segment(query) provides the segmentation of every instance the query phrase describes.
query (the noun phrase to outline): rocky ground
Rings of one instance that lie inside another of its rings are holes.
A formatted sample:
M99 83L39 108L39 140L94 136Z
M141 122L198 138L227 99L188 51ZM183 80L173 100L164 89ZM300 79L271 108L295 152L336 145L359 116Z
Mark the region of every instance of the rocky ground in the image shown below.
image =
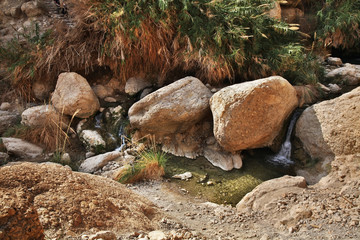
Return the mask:
M189 196L186 191L168 182L153 182L127 186L132 190L142 195L152 201L169 216L162 219L162 230L169 239L295 239L360 239L359 223L360 213L360 181L356 173L359 169L360 154L355 156L339 157L332 164L333 171L319 183L305 188L294 188L288 187L278 198L274 192L268 192L267 204L252 209L248 206L250 211L244 211L240 212L234 207L214 204ZM253 199L256 203L259 199ZM142 239L136 237L131 239Z

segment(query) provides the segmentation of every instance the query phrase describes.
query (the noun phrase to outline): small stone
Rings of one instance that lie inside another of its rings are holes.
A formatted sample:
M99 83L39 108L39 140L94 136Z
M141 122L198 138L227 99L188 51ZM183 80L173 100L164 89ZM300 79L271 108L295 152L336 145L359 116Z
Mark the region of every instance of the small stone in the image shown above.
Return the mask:
M106 97L104 100L105 102L114 103L117 101L115 98L111 97Z
M0 110L5 111L9 110L11 106L10 103L6 102L3 102L0 107Z
M71 159L69 153L64 153L63 155L62 153L61 160L62 162L67 164L68 163L72 162L71 161Z
M213 186L214 184L214 182L213 181L209 181L205 184L207 184L207 186Z
M182 174L178 174L171 177L177 179L186 180L192 178L193 176L191 172L186 172Z
M331 57L327 58L327 63L330 65L335 66L339 66L343 64L342 60L340 58L334 57Z

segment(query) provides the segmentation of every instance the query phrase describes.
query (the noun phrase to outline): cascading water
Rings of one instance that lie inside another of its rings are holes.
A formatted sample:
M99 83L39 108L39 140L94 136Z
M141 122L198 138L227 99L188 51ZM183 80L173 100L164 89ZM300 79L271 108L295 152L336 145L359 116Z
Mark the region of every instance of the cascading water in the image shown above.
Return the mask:
M95 123L94 127L97 128L101 128L101 123L103 114L102 112L98 114L97 114L94 119L95 119Z
M118 136L121 140L121 142L120 146L115 149L115 151L117 151L121 152L126 145L125 139L125 135L124 126L121 125L119 129Z
M293 129L297 120L301 113L301 111L296 111L293 115L288 128L285 141L282 145L280 150L275 156L271 156L268 160L269 162L282 165L287 166L294 164L294 163L291 159L291 137Z

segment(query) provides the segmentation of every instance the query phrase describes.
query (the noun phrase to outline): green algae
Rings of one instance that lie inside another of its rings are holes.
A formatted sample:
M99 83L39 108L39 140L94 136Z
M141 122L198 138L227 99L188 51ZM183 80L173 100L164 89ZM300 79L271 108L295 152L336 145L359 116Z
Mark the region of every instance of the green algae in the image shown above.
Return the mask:
M227 204L236 205L245 195L262 182L270 179L280 177L286 174L292 175L291 169L287 169L280 166L275 166L265 162L265 154L259 154L256 156L245 155L243 159L243 167L240 169L236 169L229 171L225 171L217 167L215 167L203 157L200 157L194 160L181 157L170 156L165 166L165 176L170 179L170 181L177 184L191 195L205 200L220 204ZM185 181L171 178L174 174L179 174L190 171L194 177Z

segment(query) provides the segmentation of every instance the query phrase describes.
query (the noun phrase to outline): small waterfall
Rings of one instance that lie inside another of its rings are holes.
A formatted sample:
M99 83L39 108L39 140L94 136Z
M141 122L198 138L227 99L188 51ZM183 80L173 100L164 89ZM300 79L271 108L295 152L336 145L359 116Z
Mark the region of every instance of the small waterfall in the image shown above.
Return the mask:
M94 119L95 119L95 126L93 127L97 128L101 128L101 124L103 113L102 112L98 114L97 114Z
M118 136L121 140L121 145L114 150L115 151L117 151L121 152L126 145L125 139L125 135L124 126L121 125L119 129Z
M276 155L269 158L268 161L277 164L288 166L294 164L294 163L291 159L291 137L293 129L297 120L301 113L300 111L296 111L293 115L290 122L287 132L285 141L282 145L280 150Z

